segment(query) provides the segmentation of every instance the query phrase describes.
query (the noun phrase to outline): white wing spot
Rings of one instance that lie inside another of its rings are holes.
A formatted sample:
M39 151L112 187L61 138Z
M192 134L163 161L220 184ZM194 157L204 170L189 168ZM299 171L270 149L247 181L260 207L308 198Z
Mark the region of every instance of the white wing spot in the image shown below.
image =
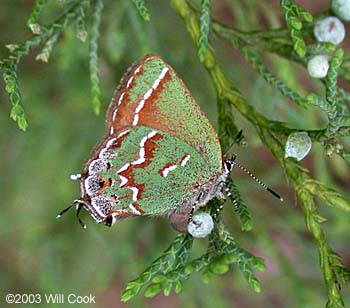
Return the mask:
M139 159L131 163L134 165L136 165L141 164L145 162L145 158L144 157L140 157ZM143 149L142 147L141 151Z
M97 176L92 175L90 176L89 176L85 179L84 184L85 190L86 192L89 196L94 197L99 190L100 188L99 184L99 180Z
M136 126L138 122L139 118L139 115L137 114L135 114L133 122L133 126Z
M134 76L133 76L128 80L126 88L129 88L131 83L132 83L132 82L134 78Z
M158 86L161 81L165 76L165 75L168 71L168 67L167 67L163 68L163 69L161 73L152 86L153 90L155 90Z
M125 186L127 184L128 180L127 178L121 175L119 175L121 181L120 186L121 187Z
M125 93L124 91L120 96L118 101L118 105L114 111L113 113L112 120L113 121L115 121L117 116L118 108L121 104L123 100ZM114 132L114 128L112 127L110 131L110 134L113 134ZM114 103L114 98L113 101Z
M115 121L118 110L119 109L115 109L115 110L113 114L112 120Z
M130 165L130 163L126 163L125 165L120 168L117 172L118 173L120 173L126 170L127 170Z
M181 166L185 166L188 162L190 158L190 155L188 154L182 159L181 164Z
M144 163L146 161L145 156L145 150L144 146L145 146L147 140L153 138L157 133L157 131L153 130L146 136L141 139L140 146L139 158L131 163L132 165L136 165Z
M133 121L133 125L135 126L138 124L139 118L139 114L140 112L143 108L147 99L151 96L154 90L158 87L160 83L163 79L168 71L169 70L168 67L164 67L161 72L160 74L153 84L150 89L147 90L142 99L138 105L135 110L135 113ZM130 81L131 80L129 80L128 85Z
M113 138L107 142L106 147L106 148L110 148L116 140L118 138Z
M117 138L119 138L123 136L129 132L129 130L128 129L118 134Z
M151 138L155 136L158 132L155 130L151 131L148 135L148 138Z
M143 98L140 102L135 111L137 114L141 111L144 106L145 102L145 98Z
M138 198L139 189L136 187L130 187L130 188L133 192L132 200L135 202L138 200L137 196Z
M143 137L140 143L140 147L144 147L146 140L147 142L148 136L148 135L144 137Z
M124 91L120 96L119 100L118 101L118 106L120 106L124 97L125 93Z
M175 170L177 167L177 165L172 165L168 167L167 167L162 170L162 174L165 178L167 176L169 172Z
M126 170L131 166L129 165L136 165L144 163L146 161L145 154L145 149L144 147L148 139L150 139L155 136L158 132L155 130L153 130L146 136L141 139L140 144L139 158L131 163L127 163L120 168L117 172L120 178L120 187L121 187L125 186L128 182L128 178L122 175L120 175L120 173ZM139 189L136 187L128 187L132 190L133 194L132 199L135 203L138 199ZM138 211L132 204L128 206L132 209L135 214L140 215L142 214L140 213L142 212ZM120 134L124 134L128 131L125 131Z
M154 90L157 88L161 80L159 78L153 83L155 84L153 84L151 89Z
M145 93L144 98L145 100L149 98L151 95L153 91L153 88L151 88Z
M89 175L95 174L107 168L107 161L103 159L98 158L90 162L89 167L88 165Z
M138 74L141 68L141 65L135 70L134 75Z
M137 215L141 215L142 213L133 206L133 204L130 204L129 207L132 211L133 213Z

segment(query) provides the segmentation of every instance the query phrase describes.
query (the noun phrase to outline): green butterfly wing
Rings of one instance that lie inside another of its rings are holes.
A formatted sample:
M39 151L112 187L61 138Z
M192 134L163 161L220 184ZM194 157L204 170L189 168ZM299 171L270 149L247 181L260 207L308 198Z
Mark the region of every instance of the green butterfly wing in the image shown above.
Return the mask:
M168 64L158 55L150 54L135 63L129 70L122 80L119 87L116 92L110 106L107 116L107 134L113 135L123 127L127 126L136 127L140 125L160 130L178 138L193 148L202 158L205 164L213 174L219 172L222 168L222 156L221 149L216 132L183 82L169 64Z
M103 182L108 182L104 189L100 190L99 194L106 198L117 196L114 211L122 210L137 215L152 215L161 214L176 208L189 198L197 187L209 181L214 175L200 154L192 147L178 138L166 132L143 126L124 130L119 138L111 138L99 151L109 155L108 162L109 168L103 168L93 175Z

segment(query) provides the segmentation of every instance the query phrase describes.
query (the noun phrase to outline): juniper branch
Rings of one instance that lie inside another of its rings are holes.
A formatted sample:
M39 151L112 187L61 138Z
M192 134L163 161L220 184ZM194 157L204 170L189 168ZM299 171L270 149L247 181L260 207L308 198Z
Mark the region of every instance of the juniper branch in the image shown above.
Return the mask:
M80 7L79 14L77 17L76 22L76 34L77 38L83 42L85 42L87 37L87 32L85 18L85 12L83 7Z
M150 281L159 273L165 272L169 270L173 266L176 261L177 254L181 248L182 244L184 240L184 235L180 234L172 243L166 251L158 258L145 270L135 279L129 282L128 283L122 295L121 300L125 302L127 301L137 294L141 289L144 286ZM153 286L154 289L147 291L153 293L155 291Z
M245 203L242 198L238 189L234 183L233 179L230 176L227 180L227 185L232 193L230 196L231 201L234 206L236 211L237 211L241 224L241 229L244 231L248 231L252 229L252 225L251 216Z
M221 146L224 151L228 151L234 140L235 136L238 136L239 130L235 124L235 121L230 102L226 100L218 100L218 119L219 119L218 123L219 127L218 132L220 138Z
M101 105L100 97L101 95L100 83L99 74L98 48L99 29L101 20L101 16L103 7L103 0L95 0L93 4L93 9L92 7L93 14L92 25L90 33L90 76L91 84L92 104L94 112L98 115L100 111Z
M200 34L198 40L198 56L201 61L204 59L207 53L209 39L208 38L210 26L211 18L210 19L211 0L202 0L201 5L200 27Z
M306 54L306 45L303 39L301 31L303 27L303 23L297 18L300 17L303 21L312 22L313 16L305 10L291 0L281 0L281 7L283 11L284 15L293 43L294 49L300 57L304 57Z
M145 0L132 0L137 10L142 17L145 21L149 21L150 19L150 14L146 5Z
M45 27L43 26L40 27L40 32L31 36L31 37L22 43L10 46L10 53L9 57L0 61L0 69L6 85L6 90L9 94L10 100L12 104L12 108L10 114L11 118L16 121L20 129L25 130L28 126L26 117L19 90L17 78L17 67L24 56L28 55L31 51L45 42L59 35L60 32L72 21L76 18L81 7L90 1L84 0L74 4L58 19L50 25Z
M36 34L40 33L40 26L38 23L39 18L42 11L47 1L48 0L36 0L33 8L28 19L27 24L34 34Z
M297 192L306 186L308 182L314 181L300 165L291 159L285 159L284 154L284 144L287 136L290 131L281 123L269 120L257 112L247 104L242 96L232 89L232 84L225 76L217 62L214 52L211 47L203 63L211 77L216 88L219 97L228 99L245 118L254 126L263 142L280 162L288 178ZM311 203L314 204L313 197L310 193L304 190L302 194L298 194L299 200L303 207L305 216L307 220L307 226L313 235L317 243L321 260L328 260L334 253L330 248L324 236L320 236L323 232L321 225L322 220L314 218L310 225L310 217L320 217L320 215L316 215L314 206L307 206ZM194 10L183 0L172 0L172 4L177 12L183 20L190 35L194 42L197 41L199 33L199 24ZM328 293L328 303L338 303L341 307L342 303L340 292L334 289L337 283L337 279L333 272L329 270L332 267L327 263L321 263L321 268L326 282L326 286ZM346 210L349 206L349 203L344 197L341 202L347 203ZM331 197L332 202L337 202L337 198ZM342 207L338 202L337 204L341 209Z
M232 30L216 22L213 26L215 33L221 38L227 41L230 45L238 50L251 65L254 69L258 71L265 80L270 84L278 89L281 93L289 98L295 102L302 107L306 107L304 99L298 94L282 82L272 74L262 62L257 54L249 50L243 40L241 40L239 36L235 35L235 31Z

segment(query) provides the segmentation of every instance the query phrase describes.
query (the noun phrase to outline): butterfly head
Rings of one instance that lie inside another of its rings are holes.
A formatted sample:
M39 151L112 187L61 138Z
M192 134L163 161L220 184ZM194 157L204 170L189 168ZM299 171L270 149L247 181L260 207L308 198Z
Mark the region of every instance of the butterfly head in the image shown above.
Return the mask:
M110 227L116 223L119 217L119 213L115 212L111 209L106 215L99 209L96 208L96 205L91 204L91 202L83 200L84 199L76 199L78 200L74 200L72 204L60 212L56 217L56 218L60 218L64 213L66 213L74 204L76 208L76 215L77 219L81 226L81 227L86 228L86 224L84 223L80 217L81 210L83 209L87 211L94 219L96 222L101 223L109 227Z
M224 171L226 174L229 174L232 170L234 167L236 163L235 162L237 156L238 155L234 154L233 155L231 158L227 159L223 159L223 163Z
M80 224L84 229L86 226L79 217L82 209L86 210L97 223L101 223L111 227L118 219L118 214L114 211L116 203L118 203L118 197L115 195L110 195L105 192L112 184L112 179L105 176L105 174L111 166L107 159L103 159L96 157L98 158L90 159L86 164L82 174L71 175L71 179L79 181L81 193L81 198L74 201L72 205L65 209L57 215L57 219L60 217L74 205L76 206L76 216Z
M88 170L85 175L80 178L81 198L78 202L79 205L86 210L97 223L101 223L110 227L117 221L118 217L117 213L114 211L115 207L119 200L116 195L107 194L106 191L112 184L112 179L104 177L100 174L110 167L107 162L100 159L97 159L90 162ZM91 172L91 166L101 164L100 170Z

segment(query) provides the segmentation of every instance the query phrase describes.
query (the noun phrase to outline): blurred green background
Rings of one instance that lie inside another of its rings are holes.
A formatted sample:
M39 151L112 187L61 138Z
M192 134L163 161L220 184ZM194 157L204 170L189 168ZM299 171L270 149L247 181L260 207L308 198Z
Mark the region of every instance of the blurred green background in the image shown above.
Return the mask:
M9 117L10 106L7 94L1 88L0 137L1 152L0 167L0 210L0 306L5 305L5 293L20 293L96 295L96 307L226 307L324 307L326 296L315 243L306 229L302 212L278 165L270 153L263 147L251 126L237 115L237 120L246 135L248 147L236 149L239 161L265 182L283 195L286 201L283 206L246 176L235 171L234 177L253 216L254 229L250 232L240 232L237 218L231 206L227 205L224 211L225 220L239 245L265 259L267 271L257 274L262 283L262 294L256 294L250 290L237 268L221 276L215 276L210 285L203 284L198 274L188 280L181 295L159 296L146 300L140 295L125 305L118 300L126 282L134 278L170 244L176 234L164 219L133 218L121 221L111 229L95 224L85 212L82 217L89 227L83 230L75 219L73 211L69 212L59 220L55 219L56 214L79 196L79 185L68 178L70 174L79 172L84 161L88 158L92 148L102 138L104 131L104 114L117 84L129 65L147 52L158 52L171 64L183 79L213 124L217 127L215 91L197 57L197 53L181 21L166 1L148 1L152 17L149 23L142 22L129 0L119 1L105 1L99 47L103 105L101 116L94 116L91 105L88 57L88 44L77 41L74 26L60 37L48 64L34 60L39 48L25 58L19 67L19 82L24 105L29 121L29 130L23 134ZM261 79L240 56L226 45L214 39L214 45L225 71L255 108L270 118L285 121L291 126L309 129L322 127L325 120L317 110L304 111L290 103ZM228 1L214 1L213 16L219 20L245 30L280 26L282 18L277 1ZM6 44L23 41L31 35L25 24L34 1L0 1L0 59L7 56ZM316 178L335 188L346 191L349 187L349 169L339 157L325 158L320 146L314 145L312 152L303 163ZM349 267L349 217L321 205L320 213L329 219L324 226L331 245L344 259ZM302 68L275 57L266 57L266 62L273 71L290 86L302 94L312 89L316 92L320 85L311 81ZM60 15L63 4L53 0L43 16L43 23L51 21ZM316 5L309 1L297 1L316 15L328 6L328 1L321 1ZM194 258L206 250L206 240L196 240L193 252ZM345 302L350 303L349 290L342 290Z

